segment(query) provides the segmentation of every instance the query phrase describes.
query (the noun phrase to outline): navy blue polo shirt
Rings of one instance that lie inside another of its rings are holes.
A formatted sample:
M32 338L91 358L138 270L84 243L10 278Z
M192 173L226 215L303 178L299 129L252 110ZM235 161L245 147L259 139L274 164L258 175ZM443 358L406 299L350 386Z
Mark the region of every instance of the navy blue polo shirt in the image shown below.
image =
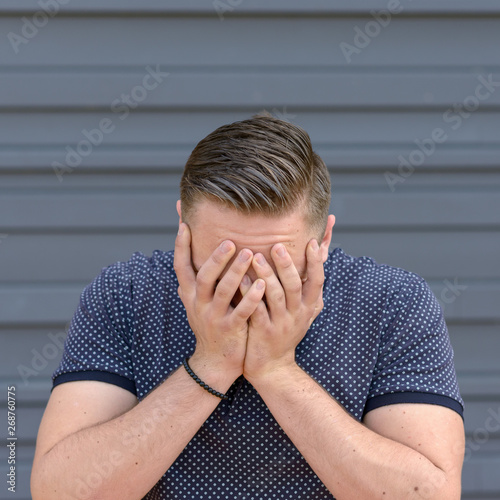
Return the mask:
M351 257L336 247L325 264L324 307L297 348L296 362L332 395L358 422L371 409L395 403L422 403L442 405L463 414L463 403L458 390L449 336L440 305L422 277L405 270L378 263L367 257ZM60 366L53 374L54 385L77 380L97 380L117 385L135 394L140 401L194 352L195 338L188 324L184 307L177 294L178 283L173 267L173 253L156 250L150 258L137 251L128 262L118 262L104 269L84 290L70 326ZM222 400L185 449L145 498L150 499L320 499L333 498L280 427L254 388L241 376L230 386L228 400Z

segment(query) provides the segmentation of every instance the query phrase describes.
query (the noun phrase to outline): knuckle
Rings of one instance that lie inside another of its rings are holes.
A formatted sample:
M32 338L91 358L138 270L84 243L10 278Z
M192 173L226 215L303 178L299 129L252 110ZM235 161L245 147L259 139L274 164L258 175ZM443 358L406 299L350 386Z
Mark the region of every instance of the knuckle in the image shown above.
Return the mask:
M288 258L285 260L280 264L283 269L289 269L295 266L291 258Z
M231 289L226 286L219 284L216 288L216 292L215 292L218 297L222 299L226 299L233 295L235 295L234 294Z
M233 327L236 327L236 325L247 319L249 315L246 309L246 308L241 307L243 308L238 308L233 311L233 317L237 319L239 321L233 321Z
M265 278L271 278L275 276L276 276L274 271L273 270L270 266L267 266L262 269L262 273Z
M236 263L236 260L227 270L224 277L225 281L229 281L232 283L237 282L241 282L243 276L247 269Z
M276 291L271 293L270 296L271 301L278 304L283 304L281 303L285 302L285 295L283 291L282 290L280 291Z
M324 285L324 276L318 276L314 278L314 284L319 287L323 287Z
M290 292L294 294L299 293L302 291L302 283L300 282L294 281L293 283L289 284L289 286L287 288Z
M201 287L208 285L208 281L205 276L204 273L200 272L196 275L196 282L197 286L203 286Z
M211 258L212 262L218 266L223 265L221 264L225 263L225 258L223 254L217 249L216 251L211 254Z

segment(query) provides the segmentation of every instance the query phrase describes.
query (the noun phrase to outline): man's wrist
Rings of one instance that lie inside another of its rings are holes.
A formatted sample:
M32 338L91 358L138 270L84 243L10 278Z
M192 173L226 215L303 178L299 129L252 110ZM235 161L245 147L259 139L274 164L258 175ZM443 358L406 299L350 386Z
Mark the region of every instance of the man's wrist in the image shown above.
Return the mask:
M305 373L295 361L296 360L290 360L290 361L272 364L265 368L263 368L256 373L248 374L244 374L246 379L248 380L257 391L264 389L269 386L285 386L294 381L303 377Z
M188 360L191 369L203 382L220 393L226 393L233 383L241 374L234 370L226 370L221 364L207 358L195 354Z

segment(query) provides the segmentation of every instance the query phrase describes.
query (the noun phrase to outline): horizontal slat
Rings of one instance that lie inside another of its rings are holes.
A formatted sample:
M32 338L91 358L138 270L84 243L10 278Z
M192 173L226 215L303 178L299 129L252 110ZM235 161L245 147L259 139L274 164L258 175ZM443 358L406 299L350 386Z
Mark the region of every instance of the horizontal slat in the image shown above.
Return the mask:
M486 98L476 101L482 110L500 106L500 92L490 91L484 86L484 81L500 82L500 74L485 73L478 75L467 73L431 73L378 71L348 73L303 71L265 72L246 71L239 73L222 71L214 74L210 71L178 72L174 69L149 66L150 70L169 73L165 75L158 75L159 81L155 81L143 67L134 71L98 72L51 72L25 69L21 72L3 74L0 97L0 109L68 107L72 109L87 108L108 110L113 102L123 105L122 94L135 96L142 109L221 107L234 106L240 107L251 106L282 107L293 102L294 108L315 107L324 111L329 108L342 108L365 109L371 107L383 107L387 109L404 107L435 108L442 109L464 101L467 96L473 96L478 87ZM147 74L146 85L156 87L151 90L133 90L137 86L141 87ZM467 106L475 106L474 102L467 102Z
M472 232L460 231L456 232L451 230L444 232L406 231L401 229L396 231L385 230L373 231L367 229L343 231L339 220L339 228L334 228L333 237L333 246L339 246L349 254L357 256L366 255L372 257L378 262L387 264L414 272L428 279L451 278L458 276L462 279L496 279L500 271L498 264L498 256L500 252L500 235L496 232ZM471 248L481 248L481 259L471 259ZM427 250L432 249L431 255Z
M461 281L452 277L446 283L441 280L437 282L429 281L429 285L439 301L444 311L444 317L449 320L475 321L473 320L494 321L498 321L500 317L500 311L498 307L500 303L500 288L495 282L489 283L469 283L465 280ZM466 289L458 287L468 287Z
M27 324L38 324L38 325L59 323L68 321L77 307L80 295L85 284L60 286L56 285L52 286L6 287L0 287L0 324L14 324L18 323Z
M60 323L45 327L36 323L31 327L0 327L0 338L3 350L0 366L0 378L19 380L19 388L23 401L37 401L37 397L45 390L40 385L44 379L50 376L57 366L62 350L62 346L71 317L77 306L73 303ZM500 352L500 332L497 325L476 323L458 324L451 319L447 322L451 341L455 355L455 364L463 397L468 400L480 401L497 400L500 393L500 368L498 364L498 352ZM60 304L52 304L52 309L58 308ZM30 368L36 372L31 374Z
M112 234L87 232L53 233L22 234L14 233L0 239L0 258L1 278L4 282L23 283L34 283L47 281L72 282L89 280L104 266L119 260L128 260L134 251L141 251L147 255L158 249L166 251L174 249L175 229L173 216L171 223L163 230L146 229L140 232L130 231ZM455 232L395 231L386 230L372 231L365 229L346 231L334 229L332 248L341 247L346 253L356 256L367 255L379 262L410 270L428 279L441 279L459 277L460 282L464 279L500 279L500 267L497 262L500 251L500 232L468 232L464 230ZM471 250L481 248L481 258L471 258ZM431 258L425 249L433 249ZM85 258L80 258L83 251Z
M154 16L148 17L126 16L113 18L56 16L27 43L14 48L6 35L0 38L0 67L12 66L41 65L65 67L94 65L104 68L158 64L167 68L171 66L224 66L233 68L251 65L266 67L301 66L318 67L366 66L458 68L478 68L498 66L498 20L494 17L482 18L466 17L444 18L438 22L429 18L396 16L386 28L380 29L381 34L360 44L355 38L358 30L362 32L369 21L376 25L372 17L317 17L311 20L302 16L234 17L220 23L215 10L206 17ZM0 17L0 33L22 34L23 22L19 17ZM356 44L364 48L347 58L341 44ZM123 33L134 33L134 37L125 37ZM202 34L202 44L197 34Z
M55 284L51 285L11 286L0 286L0 325L13 324L31 324L35 323L39 325L61 323L69 320L76 309L81 291L87 283L70 285ZM468 284L465 280L459 286L467 286L467 289L449 303L445 303L445 316L449 319L453 319L466 321L479 320L496 321L500 320L500 311L498 307L500 300L500 284ZM442 282L436 283L430 282L431 287L438 298L445 287ZM448 301L452 296L448 293L445 296Z
M497 357L500 352L500 323L495 323L487 325L469 324L461 324L451 320L448 324L452 344L455 352L455 360L458 371L464 372L463 391L472 398L482 398L490 396L498 399L500 392L500 364ZM488 383L484 381L480 383L482 374L489 372L495 376ZM469 290L463 290L464 295ZM447 305L444 312L447 313Z
M19 460L32 458L36 436L45 406L50 394L48 391L45 395L45 400L40 402L37 406L30 407L18 410L19 420L18 424L23 426L23 432L18 433L19 443L19 447L23 447L18 452ZM467 431L466 444L467 449L466 464L470 464L482 459L485 455L498 454L500 451L500 442L499 435L489 434L485 440L485 428L480 426ZM471 427L468 425L471 408L466 403L466 427ZM47 384L47 390L51 386ZM491 417L487 413L486 418ZM3 412L0 409L0 416Z
M101 268L116 261L127 261L135 251L140 251L150 256L155 249L169 250L173 248L175 236L173 227L169 227L168 234L159 231L154 234L150 232L141 233L113 234L82 234L64 235L60 234L38 235L10 235L0 241L0 256L1 280L5 282L22 283L34 283L46 281L79 282L89 281L99 272Z
M467 462L479 458L486 453L500 453L500 431L491 432L493 428L500 428L500 403L493 400L481 402L472 401L465 398L465 425L467 440ZM43 410L50 395L51 383L51 374L41 376L37 381L29 380L25 387L21 381L15 382L11 377L5 382L16 387L16 399L18 403L16 409L19 430L17 435L24 445L34 443ZM34 387L40 391L40 395L29 398L29 394L34 392ZM3 404L0 408L0 414L6 410Z
M494 355L488 355L489 350L492 346L493 352L499 352L500 337L500 333L497 328L493 327L475 326L477 327L470 327L469 337L470 337L469 345L473 343L478 344L486 337L486 343L481 347L481 351L476 347L471 351L467 351L465 346L457 342L456 328L450 328L451 340L455 355L455 365L458 370L463 370L472 365L476 372L484 372L480 374L470 374L458 372L458 381L462 397L468 401L473 401L477 400L488 401L492 404L497 401L500 408L500 401L497 400L500 393L500 377L498 363L492 365L491 361ZM463 359L467 356L475 360L466 364ZM491 369L491 374L485 373ZM498 435L500 436L500 425ZM486 331L490 329L490 334Z
M106 194L100 193L86 194L62 192L56 195L48 192L42 195L36 194L21 196L4 195L0 199L1 227L7 230L32 227L47 228L84 228L97 227L110 229L115 228L135 227L144 229L172 227L176 219L175 202L178 197L177 193L161 192L150 191L145 193L129 192L120 193L112 192Z
M23 438L23 441L18 440L16 448L16 457L18 461L18 465L21 463L32 464L34 456L35 446L35 440ZM38 429L38 424L35 429L35 433ZM17 500L17 497L13 497L11 494L11 498L15 498ZM0 414L1 417L1 411Z
M132 147L126 145L112 146L101 145L92 152L72 174L92 172L102 174L109 172L127 173L152 171L168 174L173 170L180 172L197 141L193 140L191 145L163 147L154 144L144 148L139 145ZM398 174L399 154L407 158L414 146L401 146L384 143L379 145L373 144L364 144L360 142L358 145L345 146L340 144L333 146L315 143L314 147L333 172L358 169L363 170L382 170L381 176L387 171ZM417 169L414 178L419 172L440 169L445 173L458 169L479 174L483 170L500 172L500 148L490 144L481 146L477 144L467 145L454 144L450 145L444 144ZM23 173L27 171L50 174L53 185L58 183L51 164L55 161L65 164L65 146L45 146L34 144L27 144L14 147L8 145L0 146L0 172L10 172ZM245 113L240 119L249 117L252 113ZM219 122L214 128L226 122ZM74 147L80 138L73 144L68 144ZM196 138L200 140L204 137L200 135ZM436 182L440 182L441 178L436 178Z
M50 395L50 390L52 386L51 379L52 372L58 366L61 354L60 352L57 359L50 362L51 370L39 374L38 379L34 377L17 379L18 373L13 373L5 379L5 384L10 386L14 385L16 389L16 412L24 421L19 422L19 430L18 437L24 440L33 440L41 417L40 409L43 409ZM471 450L477 455L479 451L484 452L486 447L486 440L481 441L480 437L486 426L490 428L489 437L497 442L489 444L489 450L499 451L500 423L500 402L493 397L479 401L469 398L467 393L462 390L462 395L465 401L466 414L465 425ZM482 383L493 383L491 378L483 376L481 379ZM499 431L491 431L496 423ZM0 409L5 411L5 405L3 401ZM43 352L41 347L37 345L36 349ZM463 384L460 378L459 383Z
M449 318L448 327L455 357L455 364L458 372L461 390L465 397L471 400L485 400L490 399L498 401L500 392L500 367L498 363L498 352L500 352L500 331L498 323L480 324L472 322L464 324L457 324L457 319Z
M487 499L489 498L496 499L500 497L500 476L498 472L500 469L500 456L495 456L482 458L469 462L465 462L462 477L462 487L464 493L477 493L477 492L494 494L496 496L487 497L483 497Z
M2 387L13 386L16 388L16 403L23 413L28 408L44 406L49 398L52 386L51 379L52 372L46 374L42 374L37 378L28 379L26 383L19 375L15 367L11 367L10 370L2 370L0 377L0 381ZM26 344L28 345L35 341L35 348L38 342L37 338L42 336L39 330L35 335L34 331L23 331L23 333L27 333L28 337ZM10 348L14 350L18 354L24 354L19 352L21 349L20 343L10 342ZM9 342L9 337L4 331L0 331L2 341ZM6 409L5 397L0 403L0 408ZM59 359L54 361L57 367ZM29 430L23 428L23 432ZM11 361L10 356L8 361Z
M255 107L252 111L238 112L207 111L193 114L176 110L171 113L136 111L122 121L119 113L91 111L87 112L78 111L57 113L27 112L20 113L6 112L0 114L0 147L2 151L13 151L50 148L55 152L48 166L54 161L65 162L68 147L78 151L78 144L86 142L89 146L80 154L85 165L96 151L125 148L124 151L155 149L190 150L203 138L221 125L246 118L263 108ZM357 149L360 155L377 150L400 150L405 159L418 166L425 165L435 155L457 148L500 148L500 138L497 132L498 113L477 111L461 122L461 126L453 130L454 123L443 120L443 112L423 111L409 115L405 112L389 111L382 113L366 111L352 112L346 111L318 113L306 110L302 112L286 106L286 113L293 114L293 122L305 129L309 134L316 149L326 147L331 150L350 151ZM439 128L443 130L446 138L444 143L424 146L430 153L423 154L416 142L431 138L432 131ZM91 147L87 135L99 127L103 119L111 120L109 131L99 138L97 133L92 133L95 146ZM398 165L397 154L390 163ZM280 113L282 108L274 108Z
M79 169L63 175L63 182L59 183L53 170L27 172L21 169L1 173L0 193L19 193L36 190L52 190L59 185L59 190L103 191L130 189L142 190L153 189L178 190L181 178L182 167L176 167L157 169L148 169L139 166L135 168L115 170L102 166L99 170ZM413 192L447 190L467 190L478 192L500 190L500 164L496 172L494 168L486 169L472 167L468 169L435 167L431 170L427 169L417 169L411 177L411 181L397 185L397 190L403 192ZM359 166L338 167L329 168L335 194L355 190L377 192L381 191L390 192L385 173L387 168L376 168L366 169Z
M144 229L172 227L177 224L178 217L174 207L179 191L162 190L141 192L134 191L81 193L58 189L58 191L22 195L6 194L0 198L1 230L8 233L10 229L47 228L56 229L109 228L136 228ZM489 225L500 226L500 196L495 192L484 192L479 196L473 192L388 192L373 193L353 192L334 194L332 201L332 209L337 218L337 229L361 227L393 228L444 227L450 229L471 227L475 229Z
M16 362L9 357L7 366L0 366L0 381L4 386L14 385L23 409L30 407L44 406L49 397L52 385L51 376L59 363L62 350L57 357L50 359L45 358L48 364L46 369L38 369L37 366L32 366L33 360L32 348L40 353L50 351L45 346L49 344L54 345L59 349L60 343L64 338L66 327L58 329L45 329L15 330L10 332L4 329L0 330L0 337L4 345L8 345L10 350L22 357ZM462 397L471 405L470 414L478 414L478 421L474 422L467 418L467 433L472 434L477 426L481 425L481 419L485 420L492 413L487 410L496 410L496 404L500 390L500 382L495 373L477 375L458 372L458 380ZM20 363L38 371L38 375L24 378L20 375L17 368ZM11 339L17 334L26 336L24 344L30 347L30 353L23 351L18 343ZM477 339L483 339L482 326L476 326ZM460 371L461 365L459 360L455 360L456 366ZM484 402L489 406L484 408ZM477 400L483 401L480 405ZM0 407L6 403L2 402ZM52 358L52 349L50 356Z
M479 196L472 192L452 192L392 193L364 193L356 192L334 195L332 200L333 210L337 218L338 228L353 226L384 226L386 220L389 225L405 227L425 225L436 226L446 226L450 229L454 226L464 227L470 224L475 226L483 224L500 224L500 196L496 193L483 193ZM371 207L367 212L366 207Z
M21 462L16 469L16 492L14 493L7 490L7 484L5 481L0 490L0 500L32 500L30 490L31 462Z
M42 328L36 327L28 329L0 329L0 338L3 348L2 361L0 365L0 380L5 379L9 385L16 385L17 399L20 405L29 406L38 405L47 400L49 393L47 389L46 382L50 377L59 364L63 350L63 346L69 324L70 317L64 326L51 328ZM3 406L5 401L0 401ZM76 310L76 303L73 308Z
M296 0L273 0L272 4L264 0L252 0L252 2L237 1L221 2L229 8L233 5L236 13L240 12L256 14L269 14L273 13L288 14L351 14L355 13L366 14L373 10L387 10L389 3L385 0L337 0L335 3L323 0L310 0L306 3ZM185 0L181 3L174 0L143 0L139 3L135 0L122 0L117 4L111 1L87 0L74 0L65 5L61 5L61 13L67 13L100 14L104 13L163 14L212 14L214 9L213 4L202 0ZM431 0L421 0L417 3L407 0L399 0L402 10L401 14L416 13L478 14L482 13L495 14L500 14L500 8L490 0L477 0L472 4L466 0L456 0L452 2L441 2L437 4ZM40 0L3 0L0 10L0 14L5 13L23 13L40 10Z
M8 385L16 386L17 399L21 405L28 406L39 405L47 401L51 390L47 385L48 381L59 364L62 354L64 341L68 324L60 328L40 328L36 327L31 329L0 329L0 337L3 347L2 362L0 366L0 382L3 378ZM0 401L2 406L6 401Z

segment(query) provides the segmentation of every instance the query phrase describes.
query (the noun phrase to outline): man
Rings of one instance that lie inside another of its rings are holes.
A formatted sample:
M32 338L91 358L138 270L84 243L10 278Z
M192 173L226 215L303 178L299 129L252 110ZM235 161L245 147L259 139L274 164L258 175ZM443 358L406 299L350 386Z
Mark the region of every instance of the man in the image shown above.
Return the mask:
M340 248L328 253L335 217L329 214L330 186L327 169L301 128L266 115L220 127L197 145L187 162L181 183L181 199L177 206L180 220L174 253L155 251L151 259L138 252L130 260L107 267L83 292L68 334L62 363L54 375L54 387L39 432L32 477L33 499L257 499L459 499L464 445L462 402L457 387L451 347L440 307L424 280L411 272L346 255Z

